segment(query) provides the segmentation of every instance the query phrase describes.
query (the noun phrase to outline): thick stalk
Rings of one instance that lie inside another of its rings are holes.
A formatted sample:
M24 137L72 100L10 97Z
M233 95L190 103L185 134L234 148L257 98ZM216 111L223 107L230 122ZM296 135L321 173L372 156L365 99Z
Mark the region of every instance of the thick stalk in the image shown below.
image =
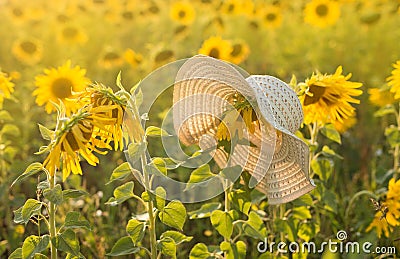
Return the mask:
M49 203L49 225L50 239L52 240L56 235L56 227L55 216L56 206L54 203L50 202ZM57 250L55 246L54 246L52 242L50 242L51 255L51 259L57 259ZM54 188L55 184L55 176L53 175L54 176L50 176L49 180L50 184L50 188L51 190Z

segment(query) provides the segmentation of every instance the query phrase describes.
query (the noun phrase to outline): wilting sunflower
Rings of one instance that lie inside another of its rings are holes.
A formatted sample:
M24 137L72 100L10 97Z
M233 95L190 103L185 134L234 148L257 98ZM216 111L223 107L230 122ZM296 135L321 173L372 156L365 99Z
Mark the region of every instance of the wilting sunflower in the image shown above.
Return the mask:
M113 141L115 150L122 150L124 145L123 131L122 127L124 115L128 101L126 96L122 92L114 93L112 89L101 84L95 84L87 88L82 92L77 94L77 99L84 104L89 104L89 112L97 115L97 120L102 119L105 121L112 121L112 123L102 123L100 127L95 125L94 129L95 135L107 144Z
M356 109L350 104L353 103L357 104L361 101L352 97L362 95L362 90L356 88L362 87L362 83L348 81L352 75L350 73L346 76L342 75L342 67L339 66L334 75L321 74L319 71L304 82L299 84L301 89L299 97L303 107L305 124L316 123L322 124L329 123L333 123L336 121L342 122L353 115Z
M225 60L229 60L231 54L233 50L233 48L230 42L226 40L224 40L220 37L210 37L210 38L204 41L201 48L200 48L198 52L199 54L203 54L214 58Z
M175 2L171 7L170 11L170 15L171 19L179 23L184 25L188 25L192 24L195 18L195 10L193 6L189 3L187 2L183 2L179 1L181 2Z
M340 16L340 7L339 3L331 0L313 0L307 4L304 10L304 18L305 22L318 27L323 28L332 25L336 23Z
M124 52L123 56L126 62L130 64L133 68L135 68L141 64L143 60L143 56L140 54L129 48Z
M99 119L95 114L91 114L85 110L81 110L78 114L75 114L60 124L60 129L56 131L50 144L44 151L49 151L48 155L44 161L43 165L53 177L57 170L62 171L62 177L64 182L71 172L74 174L82 174L82 170L80 164L80 157L84 158L90 165L95 166L100 162L93 152L105 155L106 151L102 151L97 148L110 148L107 144L95 138L94 131L94 126L103 127L104 122L109 124L116 120L109 119L107 122L103 118Z
M57 38L58 42L66 44L83 44L87 42L88 38L86 34L83 29L77 26L70 24L67 25L62 27L58 33Z
M43 49L42 43L38 40L33 38L28 38L26 39L19 39L14 42L12 46L12 52L15 57L21 62L28 65L32 65L36 64L42 59Z
M268 5L261 9L257 12L257 16L261 19L262 23L266 28L270 29L274 29L279 27L282 23L282 11L280 7L275 5Z
M2 109L4 99L7 99L11 97L11 94L14 90L14 84L12 81L11 83L12 77L5 73L0 70L0 109Z
M121 66L123 64L124 60L121 54L115 51L110 49L111 50L106 50L103 55L102 55L98 61L98 64L102 67L106 69L109 69Z
M383 107L389 104L395 103L394 94L389 91L389 89L377 88L370 88L369 90L368 88L369 100L370 102L375 105L381 107Z
M58 103L60 99L65 104L67 116L81 107L75 100L68 99L72 97L72 92L78 92L83 91L90 82L90 80L85 77L86 70L79 67L80 66L71 67L71 61L69 60L64 64L57 68L45 69L44 74L36 76L35 81L36 88L33 93L36 98L36 103L40 106L46 105L45 108L48 113L56 110L52 103Z
M387 78L388 84L391 88L390 87L390 92L394 93L395 94L394 98L396 99L400 99L400 60L393 64L394 69L392 70L391 74L392 75Z
M250 52L249 46L245 42L241 41L236 41L238 42L233 43L232 48L232 52L231 50L230 56L228 61L233 63L235 64L239 64L245 60L248 56Z

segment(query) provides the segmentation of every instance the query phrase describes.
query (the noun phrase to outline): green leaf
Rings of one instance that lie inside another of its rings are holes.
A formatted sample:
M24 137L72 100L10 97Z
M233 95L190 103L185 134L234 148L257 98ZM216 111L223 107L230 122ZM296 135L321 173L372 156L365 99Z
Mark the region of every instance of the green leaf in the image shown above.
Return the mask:
M223 241L220 245L220 249L226 253L226 259L244 259L246 256L246 244L242 241L238 241L237 243L233 244L230 243L226 241Z
M50 239L49 235L45 235L41 237L37 236L31 235L24 240L22 247L22 256L21 258L25 259L29 258L33 258L33 257L36 253L40 253L42 251L46 249L49 244Z
M322 181L327 181L330 177L333 171L333 163L331 160L324 158L316 158L318 159L313 159L311 162L311 168L315 174L317 174Z
M203 218L210 217L210 216L212 212L221 208L221 203L217 202L211 202L209 203L203 204L198 210L192 211L188 213L190 219Z
M55 245L58 250L69 253L75 256L79 256L80 254L80 247L79 242L74 231L70 229L66 229L66 230L59 234L51 240L53 245Z
M146 227L144 223L139 221L135 219L130 219L126 227L126 231L130 236L130 237L135 245L136 244L141 241L144 236Z
M145 191L141 194L142 201L143 200L145 202L149 202L151 199L151 195L150 197L149 192Z
M51 130L40 124L38 124L39 128L39 130L43 139L48 140L52 140L54 133L55 132Z
M89 195L86 191L73 189L68 189L63 191L63 199L66 200L72 198L78 198L82 196L86 196Z
M343 159L343 157L335 153L336 152L328 147L329 146L324 145L321 152L324 156L329 157L336 157L340 159Z
M37 189L42 190L50 188L50 184L48 180L46 180L39 182L39 184L37 185Z
M298 236L304 240L305 242L309 242L319 231L319 225L315 222L309 222L301 224L298 230Z
M198 168L192 171L192 172L189 179L187 187L184 189L189 189L194 185L192 184L200 183L206 181L211 178L215 176L216 175L212 173L208 164L204 164Z
M167 256L171 257L175 259L176 257L176 245L173 239L169 237L165 237L158 241L157 247L161 252L163 254Z
M8 258L9 259L21 259L22 257L22 248L18 248L12 252Z
M376 117L381 117L385 116L389 114L396 114L396 111L394 107L392 106L394 105L388 105L383 107L382 107L377 111L374 113L375 118Z
M134 197L133 190L134 186L134 182L132 181L127 183L126 183L116 188L113 193L115 197L111 197L105 204L112 205L110 206L115 206L122 203L123 202L132 197Z
M36 259L50 259L45 255L40 253L36 253L33 258Z
M310 194L305 194L294 200L292 202L294 206L294 207L301 206L313 206L313 200Z
M42 203L34 199L28 199L22 207L21 213L22 221L22 222L26 224L33 215L37 215L40 211L42 207Z
M251 200L250 193L246 192L243 190L237 190L229 193L229 197L232 202L233 207L237 209L243 213L247 215L248 215L251 205Z
M127 255L139 252L140 250L140 248L136 247L135 246L132 240L129 236L128 236L120 238L116 243L115 243L110 252L105 255L110 256L116 256Z
M167 231L163 233L162 233L160 238L162 239L167 237L173 239L176 245L180 244L184 242L190 242L193 238L194 237L189 237L184 234L180 232L174 231Z
M322 128L320 132L326 137L331 140L340 144L341 144L341 138L340 134L336 129L333 124L327 124Z
M78 212L68 212L65 219L64 228L69 229L80 228L84 228L90 231L91 229L90 223L85 219L79 219L80 215L80 213Z
M155 205L158 210L162 211L164 209L166 200L166 193L165 189L161 187L157 187L155 191L155 196L156 194L155 201Z
M144 152L146 149L146 144L144 143L129 143L127 151L128 151L129 159L130 162L133 163L139 160L141 156Z
M119 72L116 79L116 84L119 88L121 90L125 91L125 90L121 82L121 71L119 71Z
M245 235L262 240L267 236L266 232L266 228L264 223L260 217L256 212L252 211L249 213L249 217L248 219L243 225L243 231Z
M19 224L26 223L28 223L24 221L22 217L22 212L23 206L19 208L18 209L13 211L14 217L13 222Z
M30 176L32 176L42 171L43 167L41 163L36 162L31 164L30 164L22 174L15 180L13 182L11 185L11 187L15 184Z
M154 158L153 158L151 162L145 166L145 169L148 174L152 174L161 176L164 175L164 176L167 175L167 171L166 164L163 159L164 158L156 157Z
M109 180L106 184L106 185L109 184L114 181L119 180L117 181L122 181L126 179L131 174L133 170L138 171L132 168L131 167L129 162L124 162L116 168L114 169L111 175Z
M180 201L174 200L167 204L162 211L160 211L158 215L161 221L165 224L169 226L177 229L182 230L184 224L186 219L186 210L184 206Z
M145 135L148 136L170 136L170 134L163 129L160 128L155 126L150 126L146 128L146 130Z
M208 250L207 246L203 243L198 243L192 248L189 255L189 259L206 259L211 255Z
M400 144L400 130L396 127L392 125L391 126L386 128L384 133L386 137L388 142L393 149L395 146Z
M63 201L63 194L62 189L60 184L58 184L52 189L45 189L43 193L44 197L55 204L60 205Z
M5 124L1 130L0 135L8 135L12 137L16 137L20 136L20 131L18 127L16 125L12 124Z
M300 206L302 207L297 207L293 208L291 214L292 212L292 217L295 218L302 220L309 219L311 218L311 214L308 208L304 206Z
M210 219L212 224L215 228L221 235L227 239L230 239L231 235L232 235L233 229L232 219L229 213L230 212L224 212L220 210L217 210L212 212Z

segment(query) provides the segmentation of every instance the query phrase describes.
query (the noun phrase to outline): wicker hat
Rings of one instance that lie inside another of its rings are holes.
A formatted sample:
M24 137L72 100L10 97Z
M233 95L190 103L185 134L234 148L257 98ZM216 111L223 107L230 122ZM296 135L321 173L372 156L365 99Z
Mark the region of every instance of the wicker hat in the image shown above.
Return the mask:
M265 75L249 76L246 72L231 64L206 56L194 56L186 61L179 70L175 80L173 98L173 117L174 127L183 145L199 144L203 150L216 146L215 134L232 96L239 93L251 103L259 119L259 125L253 133L249 133L245 136L253 145L238 143L230 155L223 148L215 148L213 158L220 167L239 165L252 175L251 185L267 195L269 204L279 204L291 201L310 191L315 187L309 176L309 150L307 145L293 133L301 126L303 114L300 102L294 91L285 83L274 77Z

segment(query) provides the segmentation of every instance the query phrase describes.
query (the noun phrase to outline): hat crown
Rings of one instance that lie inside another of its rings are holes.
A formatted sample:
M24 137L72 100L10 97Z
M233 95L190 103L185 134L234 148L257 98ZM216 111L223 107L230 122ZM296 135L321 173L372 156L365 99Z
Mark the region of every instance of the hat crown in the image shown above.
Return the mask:
M295 92L284 82L272 76L264 75L253 75L245 79L254 90L255 90L259 105L260 111L265 118L279 130L282 130L286 129L292 133L295 133L303 121L303 113L300 101ZM270 118L272 114L272 118Z

